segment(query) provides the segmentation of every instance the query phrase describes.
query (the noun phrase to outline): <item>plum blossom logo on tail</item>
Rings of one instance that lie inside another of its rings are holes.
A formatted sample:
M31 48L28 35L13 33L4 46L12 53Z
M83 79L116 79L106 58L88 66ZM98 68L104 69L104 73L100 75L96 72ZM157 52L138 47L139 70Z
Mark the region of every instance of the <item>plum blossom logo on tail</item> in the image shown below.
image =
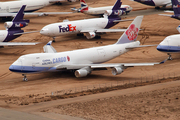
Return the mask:
M133 40L137 37L138 33L138 30L140 30L136 27L135 26L133 23L126 32L126 36L127 35L129 40Z

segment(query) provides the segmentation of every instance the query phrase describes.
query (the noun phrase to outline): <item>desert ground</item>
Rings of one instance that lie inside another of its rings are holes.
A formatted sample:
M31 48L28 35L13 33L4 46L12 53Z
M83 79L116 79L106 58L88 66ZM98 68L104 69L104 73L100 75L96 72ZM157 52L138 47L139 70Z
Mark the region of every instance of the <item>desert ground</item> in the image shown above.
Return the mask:
M172 61L168 61L163 64L146 67L137 67L127 68L122 74L115 76L112 75L110 69L106 71L93 71L92 74L84 78L76 78L73 73L68 72L58 73L48 73L32 74L26 75L29 81L25 82L21 79L24 77L20 74L9 71L9 66L22 55L26 54L43 52L43 46L49 41L53 39L49 37L43 36L39 33L25 34L11 42L42 42L35 46L21 46L0 48L0 64L1 68L0 73L0 107L21 111L22 105L9 102L15 98L20 100L30 95L37 96L42 96L49 95L53 92L71 88L102 84L112 82L117 82L121 83L125 80L133 81L135 79L172 74L175 76L180 76L180 62L179 64L180 54L172 54L173 59ZM65 115L65 117L51 118L49 119L57 119L64 120L69 118L66 116L73 116L77 119L94 119L92 120L101 119L155 119L179 119L179 87L176 83L176 86L152 91L151 90L134 94L113 97L99 100L97 99L87 102L79 102L71 104L60 105L55 107L49 107L48 111L43 112L39 111L39 115L51 112L52 114ZM139 32L138 40L144 45L158 44L166 37L174 34L178 34L176 28L179 24L179 20L157 15L164 12L161 10L155 10L154 7L150 7L139 3L127 0L122 0L123 4L127 4L133 7L133 11L129 13L129 15L122 16L122 19L132 19L139 15L144 15L143 21L141 27L142 31ZM51 45L59 52L107 45L115 43L122 33L108 33L101 36L101 39L93 39L87 40L86 37L81 37L73 35L60 36L56 38L56 42ZM138 48L107 62L110 63L121 63L152 62L160 62L168 57L167 54L157 51L155 47ZM51 23L60 22L66 19L71 20L94 18L95 16L86 15L81 13L74 13L67 15L53 15L37 17L39 16L25 16L25 19L30 19L29 25L22 30L27 31L34 31L41 30L46 25ZM62 5L52 5L39 10L39 12L52 12L63 11L70 12L73 7L79 8L80 6L79 2L72 3L68 2L63 2ZM94 7L114 5L115 1L101 0L98 1L94 0L86 0L89 6ZM164 107L167 103L168 110L162 110L160 114L156 111L146 112L145 108L151 108L151 105L157 103ZM131 21L126 22L121 22L112 28L127 28ZM4 30L4 21L0 21L0 29ZM172 98L171 102L167 101ZM68 119L76 119L71 117ZM28 111L30 114L32 111Z

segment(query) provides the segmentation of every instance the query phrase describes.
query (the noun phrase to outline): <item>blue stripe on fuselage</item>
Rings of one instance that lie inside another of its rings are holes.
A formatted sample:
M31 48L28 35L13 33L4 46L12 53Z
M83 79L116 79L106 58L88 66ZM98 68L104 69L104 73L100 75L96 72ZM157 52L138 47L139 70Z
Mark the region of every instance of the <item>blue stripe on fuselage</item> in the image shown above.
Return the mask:
M170 46L162 45L158 45L157 47L157 51L158 50L162 52L174 52L175 53L180 52L180 46Z
M32 73L45 72L50 71L54 71L57 69L54 67L40 67L26 66L12 65L9 67L9 70L13 72L24 73Z

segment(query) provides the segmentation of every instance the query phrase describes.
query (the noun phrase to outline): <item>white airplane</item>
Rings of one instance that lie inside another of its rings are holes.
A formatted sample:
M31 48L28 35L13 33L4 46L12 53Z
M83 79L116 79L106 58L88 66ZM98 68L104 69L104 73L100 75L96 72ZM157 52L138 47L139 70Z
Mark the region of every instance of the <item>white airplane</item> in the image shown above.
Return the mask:
M20 29L27 26L29 22L29 20L23 20L24 15L23 13L26 6L27 5L23 5L17 14L11 22L5 22L4 27L5 25L6 30L0 30L0 46L9 46L24 45L35 45L38 43L24 43L20 42L22 43L8 42L11 41L17 38L18 37L19 37L23 34L31 33L35 32L39 32L37 31L25 32L22 30Z
M61 35L70 34L76 34L80 35L84 33L87 39L91 39L95 37L99 38L101 37L95 34L100 34L106 32L123 32L126 30L122 29L108 29L117 24L121 21L128 21L126 20L121 20L120 16L125 12L123 10L119 10L120 7L122 2L119 1L121 0L117 0L112 10L106 10L105 14L103 18L99 18L87 19L83 20L69 21L67 20L63 22L50 24L42 28L40 32L43 36L44 35L55 38L56 37Z
M25 10L25 15L37 15L39 16L53 14L67 14L72 12L43 12L29 13L37 10L38 10L44 7L52 4L56 2L63 1L67 1L65 0L19 0L17 1L12 1L4 2L0 2L0 17L14 17L22 6L22 5L26 5L27 6ZM75 1L73 0L68 0L71 1Z
M27 82L26 74L28 73L55 72L57 72L71 70L75 70L75 76L78 77L84 77L91 73L94 69L99 70L100 70L108 68L112 68L112 74L115 75L121 74L127 67L140 66L149 66L157 64L161 64L159 63L109 63L99 64L108 61L117 57L135 48L142 47L146 47L142 45L141 46L139 41L136 41L141 24L143 17L144 16L139 16L134 19L134 20L130 25L128 28L118 40L115 44L105 46L97 47L90 48L77 50L57 53L55 49L51 46L52 41L51 41L46 45L44 47L44 52L46 53L37 53L24 55L19 57L9 68L9 70L13 72L22 73L24 77L23 80Z
M179 42L180 38L180 34L175 34L177 35L171 35L167 37L157 46L157 50L163 52L167 53L169 55L168 60L172 60L171 54L174 53L180 53L180 40ZM177 29L180 33L180 26L178 26Z
M151 6L155 6L155 8L160 8L160 6L166 7L167 6L171 6L172 4L171 5L171 0L132 0L130 1L135 1L143 4Z
M77 9L75 8L71 8L71 10L84 13L86 14L95 15L103 15L104 14L106 10L112 10L113 6L100 7L94 8L90 7L86 4L85 0L80 0L81 8ZM121 5L121 6L120 10L124 10L126 13L126 14L130 12L132 9L133 8L128 5Z

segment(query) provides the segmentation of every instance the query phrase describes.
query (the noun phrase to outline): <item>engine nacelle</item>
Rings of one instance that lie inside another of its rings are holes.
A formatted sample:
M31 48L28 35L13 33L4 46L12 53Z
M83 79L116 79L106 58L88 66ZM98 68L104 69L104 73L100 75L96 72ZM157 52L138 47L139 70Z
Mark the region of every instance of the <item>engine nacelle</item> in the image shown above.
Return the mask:
M90 75L91 71L86 69L80 69L75 71L75 75L77 78L82 77L86 77L89 73Z
M112 68L112 74L115 75L121 74L123 72L123 68L119 67L116 67Z
M5 21L4 26L6 29L13 28L22 28L28 25L28 22L6 22Z
M126 13L125 12L124 10L106 10L104 14L104 15L108 16L112 16L110 15L115 16L120 16Z
M96 33L94 32L87 32L89 33L85 33L85 35L87 39L91 39L95 37L96 35Z

